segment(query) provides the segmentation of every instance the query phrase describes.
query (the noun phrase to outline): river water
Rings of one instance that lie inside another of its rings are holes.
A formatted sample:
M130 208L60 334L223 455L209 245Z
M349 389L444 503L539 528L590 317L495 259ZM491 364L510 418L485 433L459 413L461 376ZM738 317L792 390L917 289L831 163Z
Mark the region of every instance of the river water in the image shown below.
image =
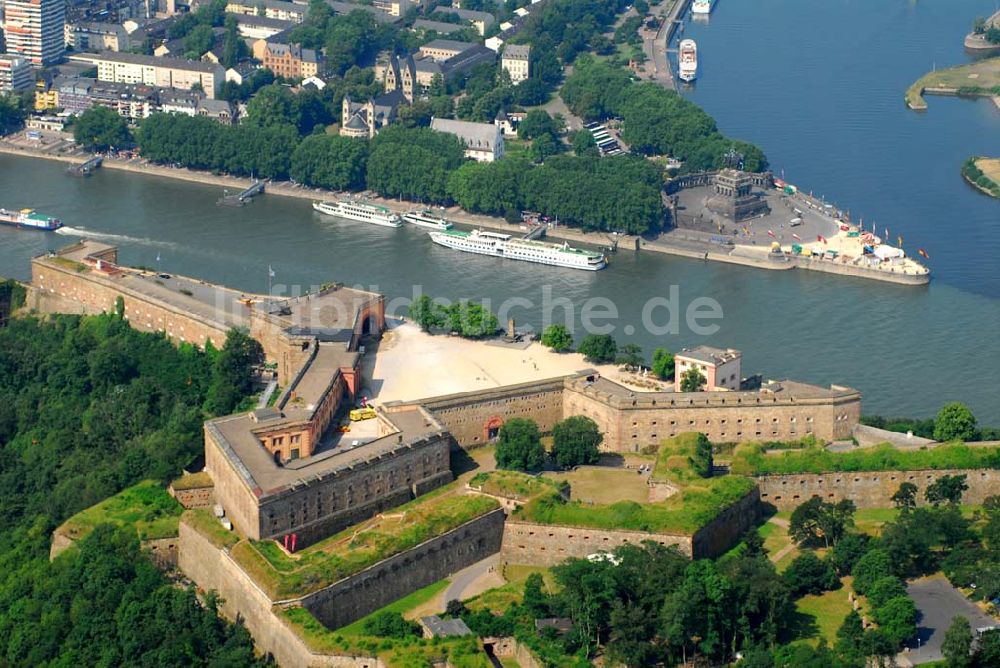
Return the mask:
M84 235L119 244L122 263L151 266L263 293L269 286L268 267L273 268L272 290L284 293L334 280L376 289L393 298L412 296L415 289L444 298L486 298L527 326L562 320L569 309L579 338L582 316L611 328L618 341L639 343L648 356L657 345L674 350L700 342L743 349L744 371L823 384L848 384L863 391L865 413L930 416L947 400L968 402L982 422L1000 424L1000 271L998 267L1000 204L973 192L959 178L960 161L974 153L1000 155L1000 114L990 103L934 98L926 115L908 111L901 101L907 84L931 67L964 62L960 40L974 16L991 13L992 0L954 0L929 3L903 0L720 0L708 24L689 24L686 33L698 40L702 67L697 87L685 92L715 116L724 132L759 143L788 179L905 238L906 249L927 248L936 277L929 287L915 288L799 271L771 272L647 253L617 252L609 269L596 274L468 255L433 246L425 234L409 227L396 230L317 217L306 201L267 195L243 209L216 207L220 188L105 170L86 180L67 177L61 164L0 155L0 206L29 206L62 218L69 227L54 235L0 228L0 275L27 278L30 257ZM699 334L684 318L688 308L707 309L701 297L716 301L724 317L699 323L719 326L714 335ZM643 309L661 330L643 326ZM676 310L666 308L673 289ZM665 326L671 314L678 330Z

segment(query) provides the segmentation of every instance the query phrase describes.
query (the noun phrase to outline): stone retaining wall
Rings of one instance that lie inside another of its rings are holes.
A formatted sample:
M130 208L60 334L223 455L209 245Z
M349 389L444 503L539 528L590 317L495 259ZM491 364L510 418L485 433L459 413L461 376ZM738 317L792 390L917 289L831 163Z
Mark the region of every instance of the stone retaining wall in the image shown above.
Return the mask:
M815 495L831 503L850 498L859 508L892 507L891 497L903 482L910 482L918 487L918 501L923 503L924 493L928 485L945 475L966 475L969 488L963 496L963 503L980 505L988 496L1000 494L1000 470L933 470L866 472L834 472L818 474L768 475L756 477L762 502L771 504L779 510L792 510Z
M502 555L503 560L509 563L551 567L570 557L583 558L599 552L610 552L623 544L639 544L646 541L652 541L666 546L675 545L687 556L692 556L692 536L677 534L657 534L638 531L610 530L532 523L509 518L504 528Z

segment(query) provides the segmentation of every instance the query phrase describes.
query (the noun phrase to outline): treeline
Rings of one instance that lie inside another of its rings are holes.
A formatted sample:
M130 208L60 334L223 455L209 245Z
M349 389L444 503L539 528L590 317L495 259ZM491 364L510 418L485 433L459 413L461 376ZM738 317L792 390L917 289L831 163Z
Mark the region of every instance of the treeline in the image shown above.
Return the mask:
M975 156L967 159L963 164L961 171L962 175L970 182L989 193L996 198L1000 198L1000 185L987 176L976 164L979 157Z
M201 608L193 593L172 588L139 555L134 536L99 529L75 551L49 563L49 533L68 517L144 479L168 480L202 452L202 427L205 417L232 411L251 388L251 367L259 357L259 346L243 334L231 333L224 350L199 350L190 345L173 346L164 336L137 332L118 314L92 317L54 316L45 321L17 318L0 330L0 511L0 663L7 665L146 665L207 664L228 655L237 664L251 663L252 645L247 635L216 620L213 607Z
M519 221L521 210L537 210L566 224L590 230L618 230L639 234L659 227L662 221L661 187L663 174L658 166L638 157L552 156L539 166L523 159L511 158L492 163L466 162L463 147L458 138L424 128L408 128L397 125L386 128L371 142L326 135L311 135L300 141L294 127L280 122L269 124L268 119L283 118L283 113L269 114L277 105L261 103L262 112L252 111L251 121L238 126L223 126L205 118L157 114L142 122L137 137L144 157L154 162L263 178L286 179L290 177L303 184L340 190L368 188L386 196L443 204L457 203L470 211L504 216Z
M767 159L758 147L743 141L730 139L720 133L713 118L698 106L679 95L656 84L635 82L631 74L625 70L586 56L578 59L574 71L562 88L561 95L573 113L589 121L618 118L622 121L621 138L636 152L646 155L669 155L685 162L682 171L691 172L722 168L726 154L731 148L743 155L745 170L761 171L767 168Z
M934 418L925 418L885 417L878 415L862 416L860 420L861 424L893 432L904 433L912 432L915 436L941 441L960 441L971 442L1000 440L1000 427L980 426L971 409L959 402L952 402L942 407Z

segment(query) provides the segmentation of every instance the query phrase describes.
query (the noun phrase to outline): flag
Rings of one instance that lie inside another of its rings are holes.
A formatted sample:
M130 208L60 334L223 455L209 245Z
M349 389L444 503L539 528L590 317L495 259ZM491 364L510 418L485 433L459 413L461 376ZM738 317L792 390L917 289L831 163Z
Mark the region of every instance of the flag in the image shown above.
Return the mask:
M268 273L270 278L271 278L275 277L275 273L270 264L268 267Z
M903 245L903 238L901 235L897 237L897 245L900 247L904 246Z
M888 228L885 228L885 232L884 237L886 241L887 242L889 238L889 232Z
M827 243L827 239L822 235L817 235L817 241L821 242L825 244Z
M793 239L797 240L798 241L802 241L801 237L798 235L794 233L792 235Z
M156 258L156 262L160 262L161 261L161 257L159 252L158 251Z
M767 233L770 237L774 238L775 236L774 232L772 230L768 230Z
M918 253L923 257L926 259L929 259L929 255L925 250L921 248L922 249L918 249Z

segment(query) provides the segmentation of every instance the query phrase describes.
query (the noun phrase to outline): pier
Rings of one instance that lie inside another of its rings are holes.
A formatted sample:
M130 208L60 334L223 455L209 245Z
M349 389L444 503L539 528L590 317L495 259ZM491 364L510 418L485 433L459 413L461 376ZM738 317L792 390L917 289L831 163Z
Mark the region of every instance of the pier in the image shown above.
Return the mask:
M77 176L90 176L94 170L102 166L103 162L103 156L96 156L78 165L72 165L67 168L67 173Z
M216 202L221 205L232 206L242 206L249 202L256 196L265 192L265 183L262 181L255 180L251 185L239 193L234 195L225 194Z
M541 238L546 235L546 226L541 224L540 224L533 227L529 232L525 234L523 238L526 240L536 240Z

